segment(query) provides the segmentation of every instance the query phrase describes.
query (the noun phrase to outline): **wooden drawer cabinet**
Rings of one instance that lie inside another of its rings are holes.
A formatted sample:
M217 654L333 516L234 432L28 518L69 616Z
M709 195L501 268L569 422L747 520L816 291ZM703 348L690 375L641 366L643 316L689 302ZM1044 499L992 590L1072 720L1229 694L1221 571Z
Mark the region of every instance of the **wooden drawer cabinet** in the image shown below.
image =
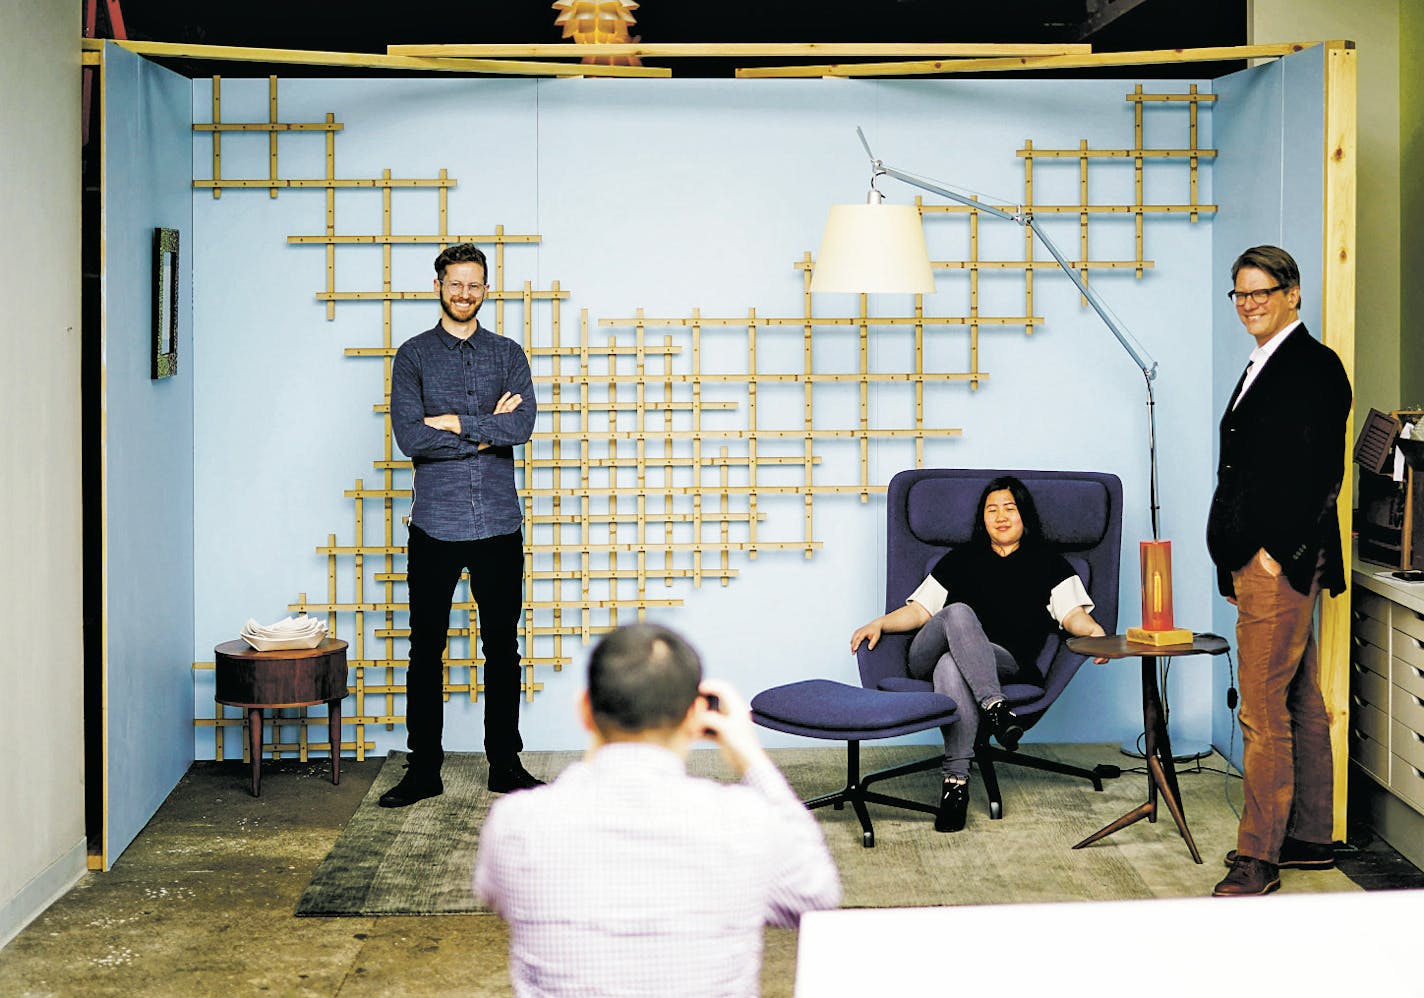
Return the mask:
M1352 641L1351 657L1352 665L1369 670L1387 681L1390 679L1390 655L1385 646L1381 646L1355 636Z
M1348 741L1353 782L1350 789L1351 807L1367 820L1377 834L1419 867L1424 868L1424 585L1410 585L1397 581L1377 567L1356 560L1350 591L1352 640L1350 656L1350 685Z
M1424 810L1424 772L1403 762L1396 756L1392 761L1390 787L1391 792L1418 810Z
M1383 785L1387 785L1389 770L1389 751L1385 744L1372 738L1352 726L1349 742L1351 759Z
M1424 771L1424 735L1396 721L1391 726L1391 743L1395 755L1409 765Z
M1361 734L1386 746L1390 745L1391 723L1390 715L1385 711L1356 697L1352 697L1352 727Z
M1418 641L1424 641L1424 615L1409 608L1396 604L1391 604L1391 615L1390 624L1392 629Z
M1407 728L1424 733L1424 701L1398 686L1392 686L1391 693L1390 716Z
M1357 705L1367 705L1387 713L1390 708L1390 695L1391 685L1388 679L1370 670L1354 665L1352 673L1352 701Z
M1391 601L1356 586L1352 593L1351 687L1349 737L1351 759L1384 787L1388 788L1390 759L1390 609Z
M1390 609L1392 602L1384 596L1363 589L1355 588L1352 597L1352 612L1356 618L1368 617L1388 624Z
M1354 622L1353 633L1356 643L1368 643L1382 650L1388 650L1390 639L1390 628L1388 622L1379 620L1373 617L1357 617Z
M1396 657L1393 662L1394 667L1391 673L1393 685L1417 697L1424 698L1424 669L1408 663Z
M1396 630L1393 634L1393 646L1391 650L1393 657L1409 665L1419 668L1424 670L1424 642L1410 633Z
M1351 605L1352 612L1350 749L1352 762L1382 785L1389 793L1419 813L1424 813L1424 590L1402 591L1397 599L1373 590L1382 588L1363 572L1356 572Z

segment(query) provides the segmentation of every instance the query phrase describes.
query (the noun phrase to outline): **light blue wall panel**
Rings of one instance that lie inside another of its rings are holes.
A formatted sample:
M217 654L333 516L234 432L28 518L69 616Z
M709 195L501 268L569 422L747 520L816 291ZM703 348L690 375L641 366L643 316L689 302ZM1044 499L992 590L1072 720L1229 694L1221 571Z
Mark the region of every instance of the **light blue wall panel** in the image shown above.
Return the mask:
M539 232L541 243L507 249L506 286L560 284L571 293L561 313L563 342L577 340L579 311L587 308L593 342L603 342L600 319L651 316L799 316L803 289L796 262L817 247L829 203L863 200L870 169L853 130L863 124L877 154L893 166L1015 201L1022 196L1021 145L1125 147L1132 143L1131 81L699 81L282 80L282 121L338 119L337 176L432 177L443 167L460 181L450 196L450 232ZM324 249L288 244L287 236L325 231L322 191L195 193L197 370L194 655L204 659L249 616L275 621L298 592L325 597L327 566L314 547L353 538L352 503L341 495L381 457L381 361L342 358L345 346L380 345L381 304L340 304L331 323L314 295L326 285ZM926 441L927 465L1108 469L1125 479L1124 591L1136 591L1136 541L1150 536L1143 377L1062 275L1038 271L1034 311L1047 321L1030 337L1019 327L984 327L980 341L981 388L953 382L926 387L926 422L964 430L964 436ZM855 681L848 633L883 608L884 501L820 496L814 504L819 553L769 552L732 563L743 574L729 586L650 583L648 597L685 599L685 607L649 612L684 631L703 650L709 669L748 691L813 675ZM1212 362L1212 221L1153 217L1146 236L1147 275L1095 271L1093 282L1161 365L1157 385L1163 535L1177 541L1177 578L1210 578L1200 540L1210 491ZM1120 741L1142 727L1136 668L1088 668L1034 734L1043 740ZM522 729L530 749L576 748L585 738L572 719L586 648L563 673L539 669L544 688L524 709ZM1174 717L1195 739L1209 736L1209 675L1182 669L1174 681ZM855 386L817 386L813 405L818 428L856 426L860 400ZM338 191L337 232L380 232L379 192ZM705 329L701 335L706 369L744 370L747 332ZM337 289L370 290L381 282L378 252L342 248L337 255ZM762 371L800 367L800 332L761 327L756 343ZM282 136L282 176L321 176L325 157L318 135ZM266 120L266 81L223 81L226 120ZM1077 161L1037 162L1035 199L1077 202ZM802 387L762 385L757 398L764 425L800 425ZM826 326L815 333L815 369L841 372L856 363L855 335ZM403 190L392 199L394 232L434 232L433 195ZM266 141L224 137L224 175L266 176ZM766 496L763 539L800 539L802 501ZM822 442L817 482L849 484L859 472L857 446ZM998 314L1022 311L1022 277L996 274L981 281L981 308ZM394 253L393 288L428 290L433 246ZM1109 164L1093 167L1091 199L1100 204L1132 200L1132 168ZM926 336L931 366L967 369L968 331L948 328ZM964 218L936 217L928 226L934 257L965 258L969 231ZM479 749L479 708L454 700L447 708L447 748ZM980 228L981 258L1012 259L1023 253L1018 227L985 219ZM894 369L908 358L909 334L877 326L870 343L872 369ZM870 449L871 479L882 484L914 460L910 443L887 440ZM1094 258L1130 259L1131 222L1094 222ZM392 304L397 342L433 324L438 310L429 301ZM877 386L870 393L871 426L908 418L907 391ZM1186 170L1149 170L1148 201L1186 202ZM967 278L946 271L926 311L964 314ZM1177 584L1177 617L1189 623L1210 616L1208 587ZM1184 112L1172 121L1148 111L1148 145L1184 145ZM1044 222L1070 258L1078 254L1076 222L1072 216ZM854 300L818 296L817 315L849 315ZM210 141L200 135L192 148L197 177L210 171ZM381 750L403 746L403 730L366 729ZM504 308L503 332L523 338L521 305ZM194 83L194 114L205 121L211 101L207 82ZM547 343L548 306L535 305L535 340ZM916 192L888 179L880 185L891 199L908 201ZM352 599L349 562L338 575L338 598ZM795 473L763 469L763 482L795 482ZM211 704L210 679L198 680L197 709ZM1200 200L1212 201L1212 169L1203 168ZM1119 614L1124 626L1138 620L1130 594ZM744 416L707 418L704 426L737 425ZM799 445L763 445L763 453L799 453ZM367 516L365 540L376 543L382 527ZM1211 111L1204 112L1201 143L1211 145ZM196 738L200 757L213 754L207 732ZM1162 81L1152 87L1185 92L1186 83Z
M1213 471L1217 454L1216 425L1255 344L1243 328L1225 292L1231 288L1230 267L1238 255L1251 245L1274 244L1289 250L1299 265L1302 283L1301 320L1318 338L1320 330L1324 235L1322 207L1324 187L1324 48L1318 45L1299 54L1217 80L1219 105L1215 113L1219 153L1215 174L1216 193L1222 209L1213 231L1211 315L1212 340L1211 441ZM1212 741L1239 766L1241 749L1239 732L1224 700L1230 677L1228 662L1214 662ZM1235 643L1236 610L1218 595L1213 602L1213 629Z
M103 240L106 264L103 291L104 478L106 603L107 857L111 863L139 832L191 763L193 603L193 447L194 369L191 282L187 269L196 249L192 226L190 81L111 45L105 55ZM153 317L153 239L156 226L180 231L179 374L160 381L149 380Z

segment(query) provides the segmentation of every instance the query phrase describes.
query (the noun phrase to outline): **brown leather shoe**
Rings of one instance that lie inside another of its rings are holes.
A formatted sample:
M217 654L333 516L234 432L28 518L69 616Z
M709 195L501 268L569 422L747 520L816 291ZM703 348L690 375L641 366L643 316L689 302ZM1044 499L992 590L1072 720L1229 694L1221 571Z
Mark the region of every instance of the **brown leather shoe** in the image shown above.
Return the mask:
M1286 837L1283 841L1276 866L1283 869L1326 870L1334 868L1335 860L1332 844L1313 842ZM1237 850L1230 850L1225 857L1225 865L1230 868L1236 860Z
M1230 871L1224 879L1215 886L1212 896L1229 897L1261 896L1276 890L1281 886L1277 866L1249 856L1238 856L1234 862Z

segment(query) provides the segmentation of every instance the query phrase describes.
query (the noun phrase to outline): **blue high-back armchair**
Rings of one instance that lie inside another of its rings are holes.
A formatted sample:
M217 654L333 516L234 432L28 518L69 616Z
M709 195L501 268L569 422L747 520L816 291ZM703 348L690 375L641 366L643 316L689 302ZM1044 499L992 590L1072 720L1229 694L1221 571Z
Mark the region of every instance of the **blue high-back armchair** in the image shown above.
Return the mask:
M1033 496L1042 521L1045 540L1077 570L1095 604L1093 615L1109 634L1115 632L1117 620L1121 545L1122 491L1120 480L1112 474L1090 472L917 469L901 472L892 479L887 492L887 542L886 611L901 607L947 550L969 541L980 495L990 480L1006 473L1020 478ZM1038 721L1066 687L1085 659L1071 652L1059 637L1050 638L1037 663L1044 685L1008 684L1004 694L1026 730ZM908 649L914 634L885 634L873 651L862 645L857 657L863 687L906 692L931 690L931 683L908 677ZM1101 791L1103 776L1117 776L1116 767L1100 766L1090 771L1018 752L1008 753L982 740L975 755L989 800L991 817L1002 817L1002 803L993 763L1006 762L1088 779ZM925 760L924 769L938 764L937 758Z

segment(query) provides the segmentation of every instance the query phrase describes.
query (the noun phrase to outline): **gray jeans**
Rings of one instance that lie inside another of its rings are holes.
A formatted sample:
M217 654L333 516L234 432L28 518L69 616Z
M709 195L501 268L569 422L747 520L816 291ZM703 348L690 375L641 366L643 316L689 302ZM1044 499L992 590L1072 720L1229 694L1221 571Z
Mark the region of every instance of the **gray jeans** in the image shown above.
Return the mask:
M920 680L932 679L935 691L952 697L960 707L955 723L942 727L945 749L943 772L945 777L968 778L980 721L978 707L1002 697L1001 682L1015 678L1021 670L1009 651L989 641L974 611L964 603L953 603L946 606L933 616L913 638L908 655L910 676Z

